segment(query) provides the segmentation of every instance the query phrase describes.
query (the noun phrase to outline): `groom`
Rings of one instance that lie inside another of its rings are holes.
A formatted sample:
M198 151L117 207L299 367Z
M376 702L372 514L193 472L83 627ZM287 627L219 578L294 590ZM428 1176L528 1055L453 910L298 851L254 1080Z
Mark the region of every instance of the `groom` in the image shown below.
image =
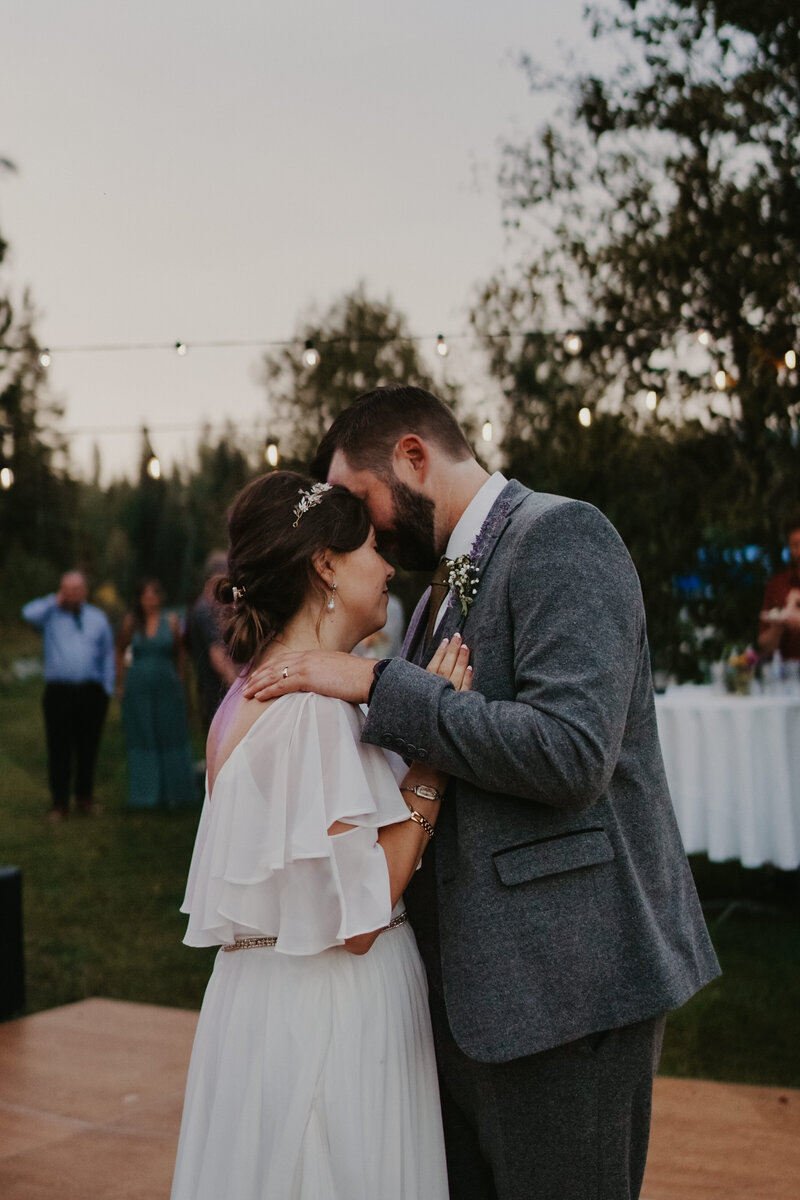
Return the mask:
M588 504L534 492L482 470L448 408L421 388L390 387L367 392L337 418L320 446L316 468L365 499L379 537L404 566L429 569L468 554L416 607L401 657L374 665L362 659L320 653L294 663L289 681L265 667L250 689L265 699L299 687L370 704L363 739L433 765L451 776L433 840L406 898L429 978L452 1196L457 1200L628 1200L639 1195L647 1150L652 1086L666 1016L718 973L669 799L658 741L639 579L623 544L607 520ZM423 668L441 639L463 637L471 651L473 690L460 692Z

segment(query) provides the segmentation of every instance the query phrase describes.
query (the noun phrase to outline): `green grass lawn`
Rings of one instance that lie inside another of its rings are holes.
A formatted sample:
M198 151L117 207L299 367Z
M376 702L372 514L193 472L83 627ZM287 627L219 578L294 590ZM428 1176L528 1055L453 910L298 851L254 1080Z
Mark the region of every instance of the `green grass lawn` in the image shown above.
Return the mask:
M182 946L185 918L179 913L199 810L170 813L125 811L125 756L118 704L113 701L101 749L96 794L104 812L96 818L72 818L62 825L49 825L40 680L15 681L9 677L10 641L4 638L5 651L0 659L0 865L19 866L23 872L27 1013L94 996L197 1009L215 954ZM785 1086L800 1086L798 1019L800 1008L800 927L798 872L746 871L736 864L713 865L701 857L692 863L701 897L708 905L710 929L725 973L669 1019L661 1068L662 1074ZM38 642L13 632L15 653L36 655ZM724 902L734 898L745 902L732 910Z
M800 1042L797 1015L800 1004L800 920L798 872L777 872L769 868L746 871L737 864L710 864L704 856L692 857L692 867L723 974L696 995L689 1003L669 1017L661 1068L662 1074L781 1086L800 1086Z
M214 953L182 946L185 919L179 912L200 809L174 812L127 811L124 743L118 702L112 700L99 756L95 796L104 811L95 818L73 816L64 824L50 825L40 680L9 681L7 665L0 661L0 864L22 868L28 1013L92 996L194 1008L199 1007ZM19 653L37 652L36 637ZM195 733L196 751L200 755L200 739Z

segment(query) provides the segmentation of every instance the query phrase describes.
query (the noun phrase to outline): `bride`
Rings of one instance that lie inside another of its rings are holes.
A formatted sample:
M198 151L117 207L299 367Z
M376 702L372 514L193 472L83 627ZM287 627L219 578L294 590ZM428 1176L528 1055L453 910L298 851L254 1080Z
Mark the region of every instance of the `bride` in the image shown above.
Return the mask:
M241 695L249 670L295 650L349 650L385 623L391 568L379 554L366 508L343 487L318 484L289 471L257 478L238 496L229 515L228 576L216 580L216 597L228 606L226 641L234 662L246 665L213 720L207 746L208 779L183 909L190 916L185 941L190 946L221 945L202 1006L190 1064L171 1200L447 1200L447 1185L437 1083L423 971L401 898L433 831L446 776L414 762L399 784L380 750L359 742L363 714L355 705L309 693L288 694L266 705ZM461 688L469 686L468 652L442 646L429 667Z

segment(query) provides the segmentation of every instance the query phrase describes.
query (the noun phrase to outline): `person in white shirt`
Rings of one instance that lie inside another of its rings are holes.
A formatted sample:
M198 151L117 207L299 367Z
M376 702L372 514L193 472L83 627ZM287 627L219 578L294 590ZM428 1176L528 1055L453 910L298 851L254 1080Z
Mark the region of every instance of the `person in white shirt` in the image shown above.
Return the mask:
M68 816L71 789L74 785L78 812L87 815L96 811L93 793L95 768L101 735L115 681L115 660L113 634L107 617L100 609L88 603L88 586L83 572L72 570L63 575L57 592L31 601L24 606L21 615L43 635L45 689L43 703L48 754L48 772L52 804L50 815L51 821L61 821Z

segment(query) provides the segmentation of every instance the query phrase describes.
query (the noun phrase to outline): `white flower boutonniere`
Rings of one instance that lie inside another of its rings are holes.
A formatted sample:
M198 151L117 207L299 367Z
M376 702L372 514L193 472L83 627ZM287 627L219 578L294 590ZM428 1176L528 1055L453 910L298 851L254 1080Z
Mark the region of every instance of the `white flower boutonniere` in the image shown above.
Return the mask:
M477 593L477 587L479 580L479 573L468 554L463 554L454 559L447 561L448 573L446 582L460 602L462 617L466 617L469 608L472 604Z

